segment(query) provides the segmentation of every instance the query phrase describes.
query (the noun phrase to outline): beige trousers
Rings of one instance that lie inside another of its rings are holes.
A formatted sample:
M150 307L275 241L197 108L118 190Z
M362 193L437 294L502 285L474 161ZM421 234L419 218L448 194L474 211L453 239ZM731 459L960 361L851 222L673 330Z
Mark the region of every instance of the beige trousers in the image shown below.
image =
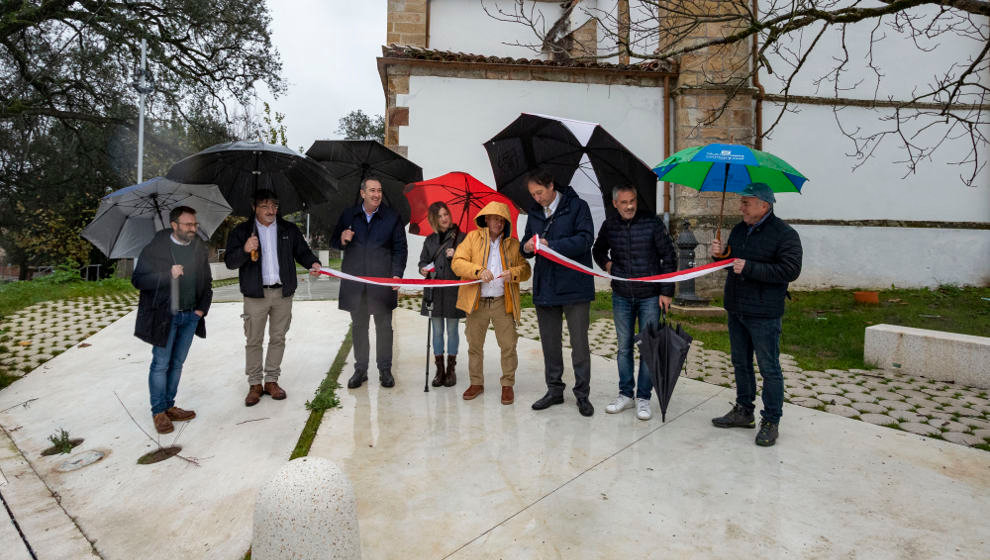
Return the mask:
M244 312L242 316L246 338L245 355L246 361L245 372L251 385L277 381L280 374L280 367L285 347L285 336L290 326L292 313L292 297L283 297L281 288L264 288L264 298L244 298ZM263 349L262 345L267 322L269 330L269 340L267 354L262 368Z
M468 366L471 385L484 385L483 365L484 361L484 345L489 324L494 325L496 339L501 351L501 386L514 386L515 373L518 365L518 359L516 347L518 336L514 319L511 314L505 312L504 296L496 298L481 298L478 308L467 315L465 332L468 345L469 362Z

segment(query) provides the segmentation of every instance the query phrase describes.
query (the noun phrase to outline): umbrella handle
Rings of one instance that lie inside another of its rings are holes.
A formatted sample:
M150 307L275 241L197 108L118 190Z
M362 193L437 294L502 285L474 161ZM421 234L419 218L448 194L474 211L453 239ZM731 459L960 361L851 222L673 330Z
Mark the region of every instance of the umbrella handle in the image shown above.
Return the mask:
M726 245L722 254L717 254L713 256L718 259L723 259L728 258L731 253L731 246ZM715 238L721 243L721 230L720 228L716 230Z

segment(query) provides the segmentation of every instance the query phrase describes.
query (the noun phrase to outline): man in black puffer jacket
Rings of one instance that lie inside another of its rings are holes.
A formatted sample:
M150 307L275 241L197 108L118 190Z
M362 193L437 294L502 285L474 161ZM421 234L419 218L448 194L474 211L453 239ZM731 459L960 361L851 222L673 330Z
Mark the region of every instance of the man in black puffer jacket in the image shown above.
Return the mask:
M669 273L676 271L676 258L674 248L663 222L652 213L638 209L636 189L632 186L618 186L613 189L612 199L618 215L610 216L603 224L592 250L595 263L614 276L633 278ZM674 292L674 283L627 282L614 280L611 282L613 315L617 336L617 356L619 379L619 396L605 408L607 413L614 414L633 407L634 388L637 417L641 420L648 420L652 417L650 399L652 384L650 372L641 357L638 380L634 382L633 339L637 318L640 332L649 324L659 324L661 308L668 311Z
M765 183L751 183L741 192L740 209L743 221L734 227L728 239L728 246L735 261L727 276L724 295L724 305L727 312L732 360L735 372L737 400L732 410L724 416L711 420L716 427L754 427L754 406L756 387L753 359L755 353L763 380L762 399L764 404L760 429L756 438L757 445L773 446L777 438L779 421L782 414L784 384L779 359L779 350L784 300L787 295L787 285L800 275L802 260L802 246L797 232L773 213L774 194ZM709 251L714 259L722 253L721 243L713 241Z

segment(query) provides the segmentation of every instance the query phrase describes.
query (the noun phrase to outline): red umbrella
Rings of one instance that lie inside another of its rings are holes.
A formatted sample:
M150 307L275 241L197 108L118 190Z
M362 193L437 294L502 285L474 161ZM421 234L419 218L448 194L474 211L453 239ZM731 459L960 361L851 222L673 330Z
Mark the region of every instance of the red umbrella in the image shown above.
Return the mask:
M512 201L467 173L461 172L452 172L436 178L409 184L405 189L405 195L411 207L411 216L409 226L409 233L426 236L434 232L427 219L428 209L433 202L444 202L450 210L452 222L457 225L462 232L466 233L477 228L475 217L482 208L492 201L502 202L508 205L512 221L510 230L512 237L518 238L515 228L519 212Z

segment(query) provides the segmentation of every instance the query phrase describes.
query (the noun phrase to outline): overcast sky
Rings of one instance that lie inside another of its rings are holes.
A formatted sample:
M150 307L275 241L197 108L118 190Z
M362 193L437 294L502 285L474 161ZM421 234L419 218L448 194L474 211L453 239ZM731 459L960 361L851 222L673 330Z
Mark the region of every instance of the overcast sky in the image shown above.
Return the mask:
M272 104L273 110L284 114L289 148L307 150L315 140L339 137L335 133L340 118L352 110L361 109L370 115L383 114L385 109L384 95L376 64L386 37L387 0L267 0L272 19L272 40L283 62L283 77L289 86L287 92L274 101L264 88L260 96ZM263 108L260 101L255 111L262 114Z

